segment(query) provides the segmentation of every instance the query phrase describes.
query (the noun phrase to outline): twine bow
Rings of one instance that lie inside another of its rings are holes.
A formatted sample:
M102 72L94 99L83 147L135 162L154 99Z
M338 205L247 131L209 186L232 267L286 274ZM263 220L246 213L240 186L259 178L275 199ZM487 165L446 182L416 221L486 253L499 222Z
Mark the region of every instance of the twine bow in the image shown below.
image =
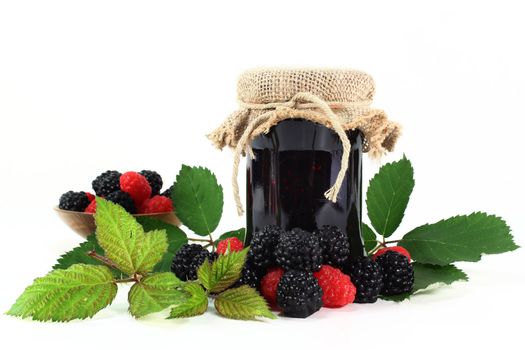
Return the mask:
M244 212L239 193L238 176L238 171L240 159L243 152L245 152L253 158L255 158L251 145L248 144L254 130L269 119L283 115L292 115L294 111L305 109L319 109L328 119L333 129L339 137L342 143L343 151L341 162L341 167L333 186L324 193L325 197L332 202L336 202L341 187L348 167L348 162L351 145L338 117L332 110L360 106L367 106L372 102L367 100L355 102L327 102L314 94L307 92L300 92L295 95L288 101L259 104L240 102L240 106L245 110L269 110L251 121L244 131L237 144L234 154L232 185L238 214L242 215ZM269 132L269 129L264 132Z

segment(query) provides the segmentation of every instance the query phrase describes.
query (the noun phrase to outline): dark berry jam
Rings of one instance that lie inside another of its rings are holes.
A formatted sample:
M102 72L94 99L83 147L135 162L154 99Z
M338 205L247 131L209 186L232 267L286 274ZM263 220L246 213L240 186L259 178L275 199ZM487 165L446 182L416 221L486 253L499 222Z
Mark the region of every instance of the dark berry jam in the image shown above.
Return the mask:
M324 194L334 183L341 165L341 158L343 151L341 141L334 131L320 124L304 120L289 119L282 121L271 129L269 133L258 136L252 143L255 159L248 157L247 168L247 244L251 241L252 233L270 224L278 225L287 230L297 227L311 232L325 225L334 225L347 232L351 246L351 256L361 256L364 252L361 234L362 164L363 135L358 130L346 132L352 145L348 169L336 203L331 202L325 198Z

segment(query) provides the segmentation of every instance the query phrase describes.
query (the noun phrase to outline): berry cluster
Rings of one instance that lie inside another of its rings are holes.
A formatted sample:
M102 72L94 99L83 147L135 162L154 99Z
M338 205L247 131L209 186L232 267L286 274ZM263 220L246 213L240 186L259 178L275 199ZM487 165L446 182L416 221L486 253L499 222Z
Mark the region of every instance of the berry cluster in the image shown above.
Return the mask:
M381 249L371 258L363 256L350 259L350 248L347 235L335 226L324 226L312 233L298 228L286 231L276 226L270 225L255 233L253 237L245 266L238 284L246 284L258 289L271 305L281 309L284 315L291 317L307 317L319 310L322 306L332 308L342 307L351 303L374 303L380 295L392 295L410 291L413 285L414 277L409 253L401 247L396 247Z
M258 289L271 305L281 309L284 315L291 317L305 318L316 312L322 307L341 307L353 302L356 293L356 289L349 277L339 269L348 261L349 249L349 243L347 237L335 226L325 226L315 232L310 232L297 228L287 231L276 226L270 225L254 233L247 259L239 284L247 284Z
M403 247L391 247L378 250L371 258L367 256L351 257L348 237L335 226L324 226L313 233L297 228L287 231L271 224L254 233L244 266L240 278L234 286L247 285L260 291L272 307L282 310L283 314L290 317L305 318L318 311L321 307L338 308L353 303L374 303L380 295L388 296L408 292L412 289L414 278L413 268L410 262L410 254ZM175 254L171 268L178 278L185 281L197 279L197 270L205 260L212 261L220 254L242 250L245 245L237 238L229 238L218 243L216 252L212 253L199 244L186 244Z
M92 182L92 186L96 196L102 197L121 206L128 212L132 214L147 214L169 212L173 210L173 204L171 198L171 187L160 194L163 185L163 181L160 175L156 171L145 170L138 172L131 171L122 174L118 171L108 170L96 177ZM91 213L96 213L96 206L95 195L88 192L80 192L68 191L61 196L59 202L59 208L63 210Z

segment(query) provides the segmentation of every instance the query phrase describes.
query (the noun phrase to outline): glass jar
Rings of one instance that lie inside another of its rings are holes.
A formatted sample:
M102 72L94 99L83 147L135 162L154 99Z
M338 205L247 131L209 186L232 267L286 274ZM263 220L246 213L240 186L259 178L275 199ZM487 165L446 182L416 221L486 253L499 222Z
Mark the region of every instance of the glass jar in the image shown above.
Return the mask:
M312 232L324 225L335 225L348 234L352 256L360 256L365 254L361 232L362 170L363 135L359 130L346 131L351 143L349 166L336 203L326 200L324 194L334 183L341 166L341 160L343 149L340 139L334 131L318 123L300 119L286 119L271 128L269 133L257 136L251 143L255 158L247 157L247 245L251 241L252 233L270 224L277 225L287 230L297 227Z

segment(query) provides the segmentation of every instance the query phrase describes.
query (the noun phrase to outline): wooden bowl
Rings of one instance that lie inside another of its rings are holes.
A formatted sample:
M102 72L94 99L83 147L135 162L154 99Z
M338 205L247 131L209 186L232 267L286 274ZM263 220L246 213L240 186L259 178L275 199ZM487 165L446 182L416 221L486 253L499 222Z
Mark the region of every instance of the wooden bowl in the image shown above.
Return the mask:
M96 228L95 221L93 214L89 213L70 211L60 209L55 206L55 211L61 220L79 235L85 238L89 235L95 232ZM144 214L135 214L134 217L150 217L156 219L178 226L181 224L180 221L173 212L165 212L167 213Z

